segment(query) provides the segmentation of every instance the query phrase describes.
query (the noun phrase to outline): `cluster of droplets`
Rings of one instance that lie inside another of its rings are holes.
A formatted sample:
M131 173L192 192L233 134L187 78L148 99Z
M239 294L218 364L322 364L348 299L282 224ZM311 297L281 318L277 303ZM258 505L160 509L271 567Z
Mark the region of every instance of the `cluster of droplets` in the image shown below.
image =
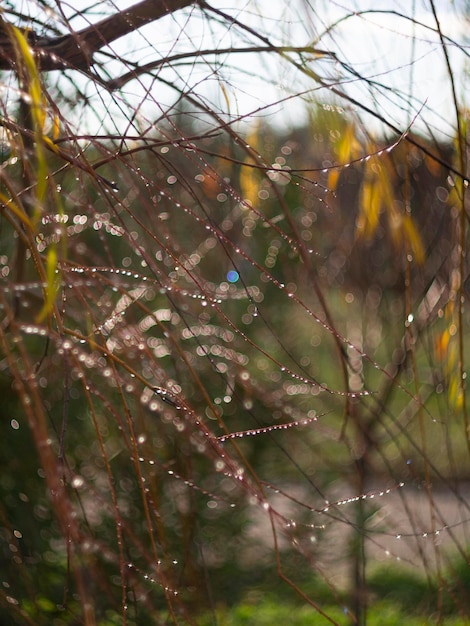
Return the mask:
M182 407L181 401L171 392L167 389L160 387L152 387L151 389L159 398L161 400L167 404L179 411Z
M312 511L319 513L326 513L330 511L331 507L339 507L355 503L366 500L372 500L383 497L389 494L398 489L405 487L405 482L400 482L395 487L391 487L384 490L379 490L358 495L335 501L334 503L326 502L325 506L319 509L311 508Z
M317 421L318 418L315 416L310 418L305 418L287 423L279 424L275 424L264 427L231 433L224 435L218 437L218 441L222 443L227 440L241 438L249 436L255 436L269 433L274 431L283 430L288 430L296 427L305 426Z
M366 389L352 392L332 389L325 384L317 382L310 377L303 376L283 366L279 368L293 379L305 385L313 385L318 393L325 391L337 395L354 397L370 394ZM288 296L305 309L309 315L313 316L322 326L341 340L350 344L347 339L338 335L337 331L333 329L310 309L291 291L281 282L268 273L263 268L259 267L263 274L280 289L286 292ZM182 291L180 287L172 286L159 286L159 291L168 294L174 291L200 300L203 306L207 304L218 307L225 296L214 298L209 297L206 290L202 293L190 293L186 290ZM105 272L141 281L152 282L149 278L134 272L117 268L74 268L70 271L81 272ZM215 226L205 223L205 227L210 229L216 239L233 246L232 241L224 235ZM102 330L108 330L108 326L114 326L124 315L124 310L102 324ZM239 247L235 247L235 252L253 265L258 266ZM162 189L160 193L173 203L176 203L175 198ZM188 207L183 207L185 211L190 213L194 219L201 221L201 217L197 215ZM246 294L246 289L239 289L239 294ZM200 352L206 355L208 351L201 347ZM250 302L255 295L248 295ZM375 367L381 369L379 365L374 363ZM246 337L241 332L241 337ZM366 358L365 354L360 355ZM179 202L177 207L181 207ZM214 285L214 290L218 287ZM216 350L212 346L211 350Z
M121 268L105 267L90 267L78 266L76 267L67 267L67 272L96 275L95 274L115 276L121 277L135 281L139 281L149 284L156 288L161 295L173 293L177 293L182 296L201 301L204 307L207 303L212 304L222 304L223 300L219 297L212 297L205 293L199 293L191 291L186 288L182 288L176 285L163 285L155 279L137 272ZM123 288L129 285L127 283L120 284Z
M438 537L443 533L447 532L451 532L455 529L470 523L470 519L466 519L452 524L446 524L441 527L437 529L420 531L420 532L393 533L389 533L389 535L394 537L397 540L408 538L417 539L430 539Z
M165 592L165 593L174 597L177 597L179 594L178 590L174 589L163 583L154 575L147 573L143 571L133 563L129 562L126 565L128 570L137 573L143 581L151 583L160 586ZM156 564L157 567L163 567L163 562L159 559ZM173 565L177 565L179 563L175 560L172 561Z
M172 469L164 469L158 461L141 456L137 459L141 464L146 464L150 467L160 466L165 472L167 476L181 483L192 490L196 491L207 497L210 503L209 507L214 508L212 502L222 502L231 508L235 508L236 504L232 502L229 502L224 498L199 486L195 482L183 477Z

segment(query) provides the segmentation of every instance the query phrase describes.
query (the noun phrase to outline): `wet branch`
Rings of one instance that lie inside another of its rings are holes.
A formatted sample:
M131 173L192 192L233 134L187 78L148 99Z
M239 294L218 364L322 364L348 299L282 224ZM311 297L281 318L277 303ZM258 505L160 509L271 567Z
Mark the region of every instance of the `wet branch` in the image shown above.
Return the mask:
M143 0L129 8L112 15L79 31L56 37L46 37L40 36L34 31L29 31L25 34L35 55L41 71L63 70L67 68L71 68L86 71L93 65L95 53L119 38L128 34L147 24L187 6L194 4L194 0ZM7 70L15 69L16 56L15 45L10 33L10 24L0 15L0 70Z

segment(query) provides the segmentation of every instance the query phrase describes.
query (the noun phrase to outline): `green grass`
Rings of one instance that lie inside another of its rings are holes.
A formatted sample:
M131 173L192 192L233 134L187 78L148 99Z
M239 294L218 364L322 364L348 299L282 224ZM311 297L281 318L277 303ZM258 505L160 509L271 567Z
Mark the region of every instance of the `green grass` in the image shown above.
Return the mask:
M272 600L262 600L256 604L242 603L234 607L225 609L221 608L215 611L215 614L207 615L196 623L200 626L271 626L275 624L285 624L291 626L325 626L336 623L342 626L350 626L352 622L351 618L340 607L334 606L321 608L330 619L325 618L312 607L307 605L279 604ZM439 621L437 614L428 616L418 615L413 615L390 603L377 603L368 610L367 626L425 626L439 623L442 626L468 626L468 618L446 617Z

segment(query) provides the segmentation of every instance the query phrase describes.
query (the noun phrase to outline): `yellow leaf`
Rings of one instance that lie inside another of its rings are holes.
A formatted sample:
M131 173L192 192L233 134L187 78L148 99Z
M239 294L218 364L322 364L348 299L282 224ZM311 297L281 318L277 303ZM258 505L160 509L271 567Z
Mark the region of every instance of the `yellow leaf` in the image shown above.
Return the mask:
M45 110L43 97L39 74L33 54L27 40L19 28L11 26L11 30L14 40L18 47L20 55L28 74L27 88L31 99L31 108L33 119L35 124L36 130L42 132L45 120Z
M351 161L356 147L357 141L355 137L355 132L353 124L348 124L340 140L337 145L336 150L337 157L340 164L344 164Z
M5 208L10 210L23 224L29 231L34 231L33 225L29 218L23 210L11 199L6 196L0 191L0 202Z
M46 261L46 280L44 304L37 317L37 324L44 320L52 311L60 283L60 279L57 270L57 265L58 261L56 247L54 244L48 251Z
M243 199L249 202L253 207L258 199L258 194L260 178L257 170L251 167L242 166L240 173L239 181Z
M344 131L341 136L340 140L336 143L335 150L336 155L339 165L344 165L349 163L358 157L360 152L360 145L355 135L355 128L353 124L347 124ZM332 191L336 190L340 176L341 167L330 169L328 177L328 186Z
M43 136L44 125L46 118L46 107L39 72L31 49L26 38L19 28L11 26L11 34L13 41L17 49L18 60L24 67L26 75L23 78L24 87L27 89L30 100L29 106L33 122L34 129L36 137L35 147L36 155L36 184L35 188L36 200L36 205L32 223L36 223L40 217L44 200L46 195L48 175L47 165L41 140Z
M58 115L54 113L53 117L52 136L53 140L57 140L60 134L60 120Z
M56 154L60 154L60 152L57 146L50 138L45 135L42 135L42 140L50 150ZM65 152L61 153L65 155Z
M458 411L462 408L464 399L463 395L463 391L461 386L456 376L451 379L449 386L449 398L450 402L454 409Z
M340 173L340 169L338 168L333 168L329 170L327 185L330 190L334 191L337 189L337 185L339 180Z
M439 361L444 361L447 355L450 338L451 337L447 328L441 334L436 337L435 342L435 349L436 355Z
M411 216L406 214L403 218L403 226L404 234L414 258L417 263L423 264L425 260L425 252L421 237Z
M376 179L372 177L365 177L361 189L359 198L360 210L357 228L357 234L367 239L371 238L378 226L381 206L381 199Z
M454 183L449 192L447 200L447 205L451 207L454 206L460 206L462 202L463 192L463 181L459 178L454 181Z

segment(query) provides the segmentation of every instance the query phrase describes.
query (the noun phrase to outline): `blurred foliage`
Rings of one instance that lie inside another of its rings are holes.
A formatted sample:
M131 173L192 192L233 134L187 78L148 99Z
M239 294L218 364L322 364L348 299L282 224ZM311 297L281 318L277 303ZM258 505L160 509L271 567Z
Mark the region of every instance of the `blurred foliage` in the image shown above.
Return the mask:
M209 108L199 115L184 107L200 105L189 92L178 110L145 121L129 103L129 125L121 133L81 134L74 125L77 114L53 80L43 80L26 35L14 28L19 106L3 103L4 159L0 167L1 389L0 501L1 622L14 624L95 625L159 623L206 623L245 624L292 623L293 605L298 624L364 622L368 603L373 603L367 623L395 624L411 613L467 616L469 444L465 390L467 245L465 185L454 178L459 148L406 132L375 136L330 97L328 104L310 104L308 124L286 131L259 120L234 129ZM377 571L376 563L385 558L411 569ZM126 110L124 90L114 99ZM454 562L448 556L450 549L461 557Z
M302 322L284 325L291 314L291 301L278 298L280 284L296 285L296 297L302 306L315 307L315 296L304 284L304 269L299 254L278 228L277 202L260 174L246 180L242 175L240 148L233 144L230 160L220 162L227 144L207 138L202 144L215 160L206 162L204 175L181 150L163 149L163 166L154 175L156 154L144 152L116 164L113 172L125 193L113 218L104 196L75 191L67 173L54 176L67 206L75 206L63 221L67 240L67 264L60 267L68 288L60 295L67 338L41 336L40 326L27 322L24 344L41 377L42 397L50 422L52 448L60 459L66 446L64 476L81 523L85 543L77 562L99 576L102 596L114 604L120 593L119 557L130 563L128 593L143 597L149 564L139 550L147 506L157 522L157 531L174 563L172 577L186 606L206 606L212 595L233 603L259 584L271 589L276 578L269 544L255 547L254 521L231 483L215 479L207 446L196 432L181 440L189 425L174 412L180 398L203 411L208 396L213 402L204 412L211 421L217 413L232 432L263 428L266 434L239 439L244 462L256 472L257 479L288 490L301 479L314 486L334 484L338 477L345 477L354 461L337 435L345 423L341 413L329 416L327 428L322 426L323 416L336 409L338 396L316 395L316 412L311 412L306 382L285 382L279 394L279 365L287 356L312 378L332 388L338 385L338 369L331 357L336 342L330 330ZM384 317L402 319L405 313L399 282L400 265L392 265L394 289L378 265L367 287L355 271L375 247L392 255L398 241L385 229L376 228L364 239L351 212L361 215L360 177L369 177L360 162L341 173L318 211L312 208L313 191L331 172L323 173L320 152L309 153L299 140L275 134L272 128L257 127L249 140L254 149L270 146L272 160L285 167L287 152L291 170L318 169L318 179L302 179L290 192L282 180L281 190L296 221L303 226L300 237L316 252L313 257L320 288L326 288L338 335L351 336L351 321L365 312L361 352L375 356L352 375L361 389L377 389L383 374L377 363L386 365L391 345L400 346L403 334L384 330ZM3 415L15 425L7 431L3 453L3 514L20 558L4 552L5 572L23 571L11 591L13 598L36 597L19 605L37 623L46 623L65 597L66 613L55 615L56 623L73 623L73 581L68 577L69 559L47 502L44 478L15 393L5 377ZM402 410L407 423L407 397L391 399L379 417L365 395L356 401L370 434L378 431L367 460L377 476L395 476L394 480L417 480L425 471L409 437L413 426L408 422L403 440L395 418ZM384 576L372 580L370 589L381 597L385 589L409 609L400 589L409 594L411 606L423 591L398 575L396 582ZM442 267L447 253L445 246L436 250L423 227L422 238L428 261L415 266L416 300L430 281L425 275L432 255L442 255L430 268ZM448 313L436 320L436 366L449 367L452 315ZM419 160L411 178L422 195L445 183L443 171L428 172ZM219 326L187 281L187 269L206 297L222 304L232 327ZM248 204L230 203L214 173L221 169L231 178L240 175L240 188ZM234 329L256 324L259 302L267 325L256 329L255 340L268 354L258 357ZM319 431L275 429L271 416L280 421L318 418ZM36 285L22 292L21 316L36 320ZM118 521L133 540L121 558L112 549ZM297 582L302 566L295 554L285 551L282 568ZM166 402L132 382L144 374L148 387L175 389ZM263 198L263 215L247 211L256 188ZM135 461L136 449L145 473L146 497L143 502ZM47 230L61 212L42 220L40 246L47 246ZM193 180L204 189L204 205L198 202L196 187L189 197L185 181ZM260 291L258 264L265 266L273 277ZM446 457L435 460L443 475L456 476ZM161 193L146 207L149 183L161 185ZM244 287L222 280L233 267ZM309 525L313 512L299 508L294 516ZM110 603L96 604L96 620L103 620ZM215 232L230 233L231 250L223 237L216 246ZM149 266L153 274L151 286L143 288L142 281ZM198 376L193 381L181 372L183 363ZM411 455L414 471L403 471L403 460ZM151 349L158 358L158 369L147 363ZM429 396L428 411L436 411L438 396ZM398 146L385 157L402 161ZM276 341L271 329L283 327L282 341ZM435 211L449 212L445 202L435 201ZM315 349L315 360L306 359L305 345ZM125 235L130 232L137 247L128 248ZM461 478L469 476L466 461L459 468ZM237 245L243 236L244 255L237 257ZM158 267L148 254L150 238ZM174 265L177 256L187 268L181 271ZM219 374L214 379L213 358L217 358ZM19 461L18 449L32 452ZM396 364L406 368L403 351ZM186 210L175 215L182 198ZM441 438L427 444L440 449ZM62 386L53 385L61 370ZM107 499L112 484L114 504ZM311 597L319 597L318 587L313 587ZM387 266L387 253L378 262ZM226 216L218 215L228 202ZM467 457L464 448L453 453ZM170 274L161 274L166 263ZM159 228L149 226L156 218Z

